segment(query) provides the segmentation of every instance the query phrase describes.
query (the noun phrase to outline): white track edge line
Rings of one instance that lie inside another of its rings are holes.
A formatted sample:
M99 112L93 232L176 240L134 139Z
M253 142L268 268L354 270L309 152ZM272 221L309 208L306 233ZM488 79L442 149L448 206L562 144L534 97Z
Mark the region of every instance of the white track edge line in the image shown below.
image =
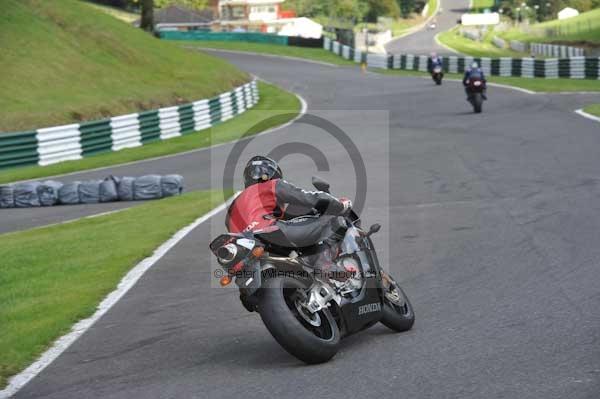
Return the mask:
M453 52L452 53L460 55L461 53L457 51L449 46L441 42L438 37L443 32L439 32L434 36L434 40L436 43L437 44L442 47L449 51Z
M20 373L10 378L9 383L6 388L0 391L0 399L7 399L16 393L57 358L98 320L106 313L132 288L141 277L172 248L194 229L201 224L225 209L239 193L235 194L224 203L211 210L177 232L168 240L158 247L151 256L144 259L131 269L119 282L116 289L109 294L100 302L95 313L88 318L79 321L72 327L70 332L57 339L50 349L46 351L33 363Z
M577 115L578 114L583 117L597 122L600 122L600 117L590 114L586 112L582 109L578 109L574 111Z
M393 38L384 45L384 46L394 41L411 35L420 31L427 26L430 21L437 15L441 7L442 0L438 0L437 3L436 8L432 14L432 15L428 17L425 21L420 24L408 29L407 31ZM387 54L387 49L386 52Z
M215 149L216 148L234 143L236 140L216 144L215 145L161 156L122 163L95 168L42 177L23 180L18 180L5 183L6 184L10 184L36 181L42 179L49 179L74 175L103 170L125 166L175 157L183 155ZM243 139L245 139L271 133L287 127L294 123L306 113L308 108L307 103L303 97L296 93L290 92L297 97L301 104L301 109L299 113L296 117L282 125L274 127L258 134L253 135ZM258 78L262 80L266 82L264 79Z

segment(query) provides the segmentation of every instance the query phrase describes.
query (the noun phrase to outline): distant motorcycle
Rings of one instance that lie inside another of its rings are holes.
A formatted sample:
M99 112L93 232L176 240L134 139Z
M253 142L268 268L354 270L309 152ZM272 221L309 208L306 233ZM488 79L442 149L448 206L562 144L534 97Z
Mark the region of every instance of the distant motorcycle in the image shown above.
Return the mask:
M442 84L443 75L444 77L443 71L441 66L435 66L431 74L432 78L438 86Z
M479 78L471 78L466 81L466 89L468 97L468 101L472 104L474 112L477 113L482 113L482 105L484 100L483 96L483 92L485 88L484 82Z
M340 339L344 337L370 327L379 322L398 332L410 330L414 322L414 313L408 298L394 279L380 266L371 237L382 227L376 223L366 231L361 228L360 218L353 210L345 216L335 217L329 222L323 219L322 228L307 231L304 240L311 244L303 247L295 246L285 232L275 225L256 231L223 234L217 237L209 246L226 273L221 278L221 285L227 285L234 279L239 289L241 302L248 311L257 311L271 334L284 349L297 358L309 364L326 362L334 356L340 347ZM340 270L351 271L351 277L339 279L314 268L314 258L326 254L328 260ZM329 192L329 183L313 176L313 184L318 190ZM299 218L323 218L326 216L314 214ZM324 243L336 236L334 247Z

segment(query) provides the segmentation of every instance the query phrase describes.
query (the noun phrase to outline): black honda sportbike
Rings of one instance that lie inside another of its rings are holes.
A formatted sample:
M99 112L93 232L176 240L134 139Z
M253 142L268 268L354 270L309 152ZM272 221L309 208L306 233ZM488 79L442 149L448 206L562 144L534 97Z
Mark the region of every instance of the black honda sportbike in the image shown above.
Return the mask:
M442 80L444 75L442 67L438 65L434 67L431 73L432 78L437 85L441 85L442 84Z
M466 91L468 96L468 100L472 105L475 113L482 113L482 108L483 102L485 98L484 94L485 86L485 82L480 78L471 78L466 81Z
M234 279L239 288L241 302L248 311L258 311L266 327L281 346L292 355L309 364L326 362L337 353L341 338L365 329L379 322L393 330L400 332L409 330L413 325L415 316L408 298L393 278L380 266L374 246L370 236L380 230L380 225L374 224L365 232L361 227L359 216L351 210L346 216L332 217L313 215L297 218L298 223L318 220L323 222L304 233L311 237L304 236L301 240L287 236L292 233L275 226L252 232L224 234L216 238L209 246L226 273L221 277L221 285L226 286ZM329 192L329 183L313 176L313 184L318 190ZM304 243L301 248L291 243L300 241ZM315 268L316 262L329 265Z

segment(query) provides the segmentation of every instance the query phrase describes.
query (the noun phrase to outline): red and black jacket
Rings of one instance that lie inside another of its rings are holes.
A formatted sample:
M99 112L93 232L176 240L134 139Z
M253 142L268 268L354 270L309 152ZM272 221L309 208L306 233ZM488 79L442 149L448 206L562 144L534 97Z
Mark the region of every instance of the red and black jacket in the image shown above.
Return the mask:
M276 179L261 183L254 184L246 188L234 201L229 207L225 223L229 232L235 233L260 229L273 224L280 219L289 219L293 217L310 214L314 208L321 214L338 215L344 213L344 206L339 200L327 193L320 191L306 191L282 179Z

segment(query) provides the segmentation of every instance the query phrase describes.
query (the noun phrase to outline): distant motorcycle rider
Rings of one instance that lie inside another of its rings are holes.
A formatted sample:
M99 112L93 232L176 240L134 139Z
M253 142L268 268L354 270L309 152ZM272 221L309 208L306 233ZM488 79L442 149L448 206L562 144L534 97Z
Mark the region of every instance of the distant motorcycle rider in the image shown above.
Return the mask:
M429 73L433 73L434 68L437 67L443 68L443 59L440 57L434 52L432 52L429 57L427 63L427 69Z
M481 80L483 86L482 91L482 98L487 100L486 90L487 92L487 82L483 70L479 66L477 62L473 62L466 70L462 81L465 88L465 93L467 94L467 98L469 98L469 93L468 88L470 79L477 78Z

